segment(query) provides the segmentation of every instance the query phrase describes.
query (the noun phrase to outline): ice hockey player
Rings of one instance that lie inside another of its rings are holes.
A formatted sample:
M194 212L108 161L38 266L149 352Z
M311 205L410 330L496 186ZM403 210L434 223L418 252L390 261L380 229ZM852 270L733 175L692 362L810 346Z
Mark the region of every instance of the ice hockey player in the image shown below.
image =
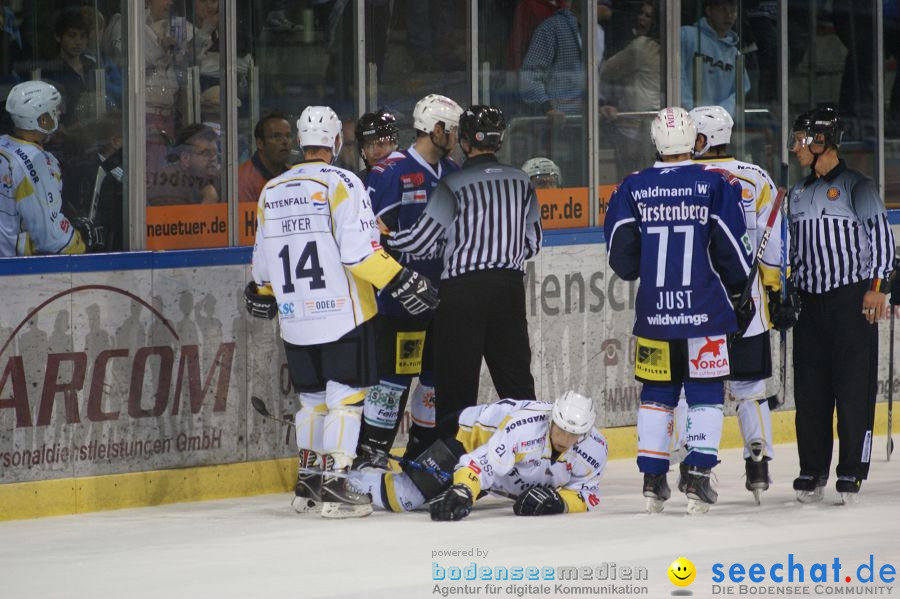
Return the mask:
M375 320L379 377L379 383L370 389L365 400L363 428L360 437L360 455L372 451L383 454L391 449L409 397L414 377L418 376L418 383L412 394L410 439L409 446L415 456L435 439L434 376L432 362L432 310L417 316L410 316L388 293L378 295L378 314ZM408 149L394 152L372 168L366 182L373 210L383 226L392 231L403 231L412 226L421 214L440 179L459 168L447 155L455 145L461 109L454 101L444 96L433 94L420 99L413 110L413 125L416 131L416 141ZM442 268L441 258L423 259L392 253L404 266L425 276L435 282L439 281Z
M560 188L561 172L557 164L548 158L542 157L535 157L526 161L521 168L529 177L535 189L556 188Z
M436 306L436 291L425 277L400 265L379 246L376 221L361 181L351 172L331 166L342 146L341 121L329 107L307 106L297 122L298 138L305 160L267 183L259 198L257 235L252 260L252 280L244 291L248 310L253 316L272 319L277 313L292 383L302 404L296 415L297 444L300 451L300 471L293 504L298 512L321 510L322 516L336 518L368 515L372 509L369 497L353 492L346 483L347 472L355 456L363 402L368 387L377 381L373 318L376 308L373 285L396 298L411 313L423 312Z
M769 487L768 463L774 456L770 407L767 399L766 381L772 374L769 328L786 330L792 327L797 318L795 294L787 294L788 301L781 301L781 258L782 254L781 213L776 216L751 292L756 313L743 336L734 338L729 346L731 373L728 382L728 389L737 402L737 415L744 442L746 488L753 493L758 503L761 492ZM776 186L767 172L758 166L737 160L728 151L734 120L722 106L703 106L692 109L689 113L697 129L697 137L693 150L694 162L725 171L736 179L741 188L741 201L749 236L755 253L763 236L777 193ZM683 492L683 482L678 486Z
M643 383L638 420L638 467L644 475L643 491L649 512L660 511L670 495L667 479L673 411L683 385L689 410L686 437L688 453L684 460L688 467L686 490L689 513L705 513L718 497L710 484L711 470L716 464L723 419L724 379L730 374L727 335L746 328L753 316L753 302L733 308L748 280L751 246L741 209L739 188L719 172L691 162L690 156L696 137L696 127L686 110L679 107L661 109L651 125L651 136L660 158L652 167L628 176L611 197L605 223L610 266L622 280L640 280L636 301L636 319L633 331L636 336L635 378Z
M595 413L591 399L569 390L554 403L506 399L490 404L481 404L464 409L459 415L457 436L436 441L415 462L448 473L454 470L452 479L407 466L402 474L365 470L351 473L351 482L356 488L371 494L376 505L390 511L412 511L432 499L431 514L433 520L460 520L468 515L477 499L488 491L515 499L514 512L518 515L546 515L591 510L599 504L598 488L607 460L608 450L604 436L594 427Z
M60 167L56 157L42 148L59 127L62 96L51 84L41 81L26 81L13 87L6 99L6 109L12 120L14 128L13 134L0 136L0 257L24 256L39 254L78 254L102 246L102 230L84 217L69 219L62 213L62 180Z
M360 156L365 164L365 169L359 173L360 179L365 183L372 167L395 151L398 146L398 136L399 130L396 117L384 108L379 108L374 112L366 113L361 116L357 122L355 130L355 137Z

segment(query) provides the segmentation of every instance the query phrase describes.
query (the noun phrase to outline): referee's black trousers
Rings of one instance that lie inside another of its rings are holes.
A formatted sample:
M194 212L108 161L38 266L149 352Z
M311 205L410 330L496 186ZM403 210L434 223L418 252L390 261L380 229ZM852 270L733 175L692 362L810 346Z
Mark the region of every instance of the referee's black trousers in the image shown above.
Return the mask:
M534 382L530 369L531 355L527 327L523 273L515 270L486 270L471 272L442 281L439 292L440 302L437 308L434 323L434 358L436 421L440 423L449 415L477 403L482 357L486 363L499 398L535 399Z
M877 383L877 352L878 348L877 325L869 324L862 313L863 296L871 283L864 281L819 294L801 293L801 311L794 332L793 351L797 440L801 474L828 478L833 446L833 411L837 408L837 428L839 440L839 463L836 469L836 475L867 479L871 450Z

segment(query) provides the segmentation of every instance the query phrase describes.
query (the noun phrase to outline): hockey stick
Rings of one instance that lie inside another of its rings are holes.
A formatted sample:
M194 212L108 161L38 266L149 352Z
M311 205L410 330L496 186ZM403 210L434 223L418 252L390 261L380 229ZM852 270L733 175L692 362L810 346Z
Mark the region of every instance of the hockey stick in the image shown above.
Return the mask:
M892 432L892 407L894 380L893 372L894 370L894 333L895 311L895 306L889 304L890 314L890 323L889 328L890 332L889 347L889 364L888 397L887 435L886 450L888 462L890 460L893 449Z
M748 276L748 280L741 294L738 304L738 306L743 306L751 296L752 290L755 284L755 280L759 269L759 265L768 243L774 223L779 213L785 194L785 190L780 187L774 201L763 235L753 259Z
M789 201L783 203L781 230L781 267L780 278L781 288L780 293L782 304L786 303L788 296L787 281L788 257L788 232L789 210ZM780 401L776 401L776 406L781 405L786 400L788 367L787 366L787 337L788 333L785 329L779 332L780 367L781 371L781 388ZM783 163L782 167L783 173L782 178L785 185L787 181L787 165Z
M406 458L395 456L389 453L386 453L387 458L396 461L402 466L406 466L424 471L437 477L444 481L452 479L452 473L439 469L427 466ZM255 411L265 417L279 422L292 428L295 427L295 423L287 417L285 418L279 418L271 413L262 399L256 396L251 396L251 404ZM320 473L320 471L308 471L310 473ZM305 469L300 471L307 472ZM386 469L385 472L391 472Z

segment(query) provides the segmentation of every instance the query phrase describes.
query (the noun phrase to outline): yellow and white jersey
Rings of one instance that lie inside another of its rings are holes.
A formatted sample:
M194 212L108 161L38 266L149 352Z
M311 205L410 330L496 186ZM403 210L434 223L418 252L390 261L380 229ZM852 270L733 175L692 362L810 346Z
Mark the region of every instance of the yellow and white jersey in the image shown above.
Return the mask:
M3 134L0 138L0 256L6 257L38 254L83 253L85 248L80 236L62 212L62 184L60 167L56 158L36 144Z
M747 230L754 247L754 254L760 243L777 194L776 185L765 170L753 164L740 161L730 157L699 159L694 161L710 168L726 171L737 179L742 188L741 196ZM782 244L787 243L787 239L782 239L781 214L777 214L766 248L759 265L759 269L752 292L756 313L743 337L750 337L761 334L771 328L768 311L768 303L764 287L777 291L781 288L780 274L781 266Z
M482 489L517 496L533 486L548 485L558 489L566 504L568 512L578 512L593 509L599 504L599 483L607 462L608 451L605 437L594 427L572 447L554 460L550 436L552 404L543 402L529 402L524 408L513 411L499 420L494 427L490 426L506 407L504 403L512 400L503 400L484 407L480 417L472 426L465 425L460 417L460 435L479 431L495 428L488 440L460 458L454 476L454 483L468 485L476 497Z
M258 224L252 262L252 275L258 286L270 285L278 302L281 333L283 340L296 345L311 345L335 341L376 314L376 306L373 285L381 289L401 270L401 266L381 248L376 220L362 182L352 172L317 161L302 162L268 182L260 194L258 206Z

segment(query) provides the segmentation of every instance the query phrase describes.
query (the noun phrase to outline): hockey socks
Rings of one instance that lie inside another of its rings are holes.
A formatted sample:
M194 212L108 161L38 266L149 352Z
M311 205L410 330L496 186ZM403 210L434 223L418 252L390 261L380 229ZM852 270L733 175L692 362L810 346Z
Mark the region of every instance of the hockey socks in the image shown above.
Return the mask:
M758 461L759 456L755 454L762 450L762 457L770 459L774 458L774 450L772 442L772 423L770 407L767 401L764 399L760 401L749 400L741 401L736 408L741 432L745 445L743 455L744 459L752 457Z

